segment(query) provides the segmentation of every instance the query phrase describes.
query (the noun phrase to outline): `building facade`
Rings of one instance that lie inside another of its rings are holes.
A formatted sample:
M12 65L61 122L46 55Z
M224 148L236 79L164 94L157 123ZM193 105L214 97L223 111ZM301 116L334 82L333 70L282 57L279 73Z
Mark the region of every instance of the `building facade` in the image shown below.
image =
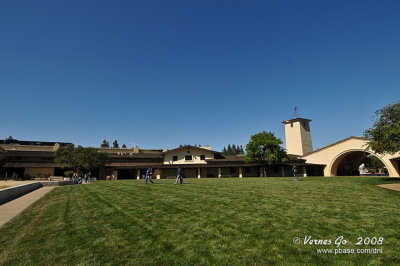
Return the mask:
M104 167L97 170L95 174L99 179L104 179L108 176L118 179L139 179L143 177L147 168L153 168L153 177L158 179L175 178L178 168L182 168L184 177L187 178L210 178L233 177L253 177L262 176L263 162L245 163L243 155L224 155L220 152L214 151L209 147L205 147L184 146L171 150L158 150L140 149L136 147L132 149L98 148L99 152L103 152L107 154L111 162ZM32 177L37 178L55 176L63 176L65 170L60 167L54 162L55 156L55 152L59 147L69 145L66 143L49 143L33 142L29 145L23 145L16 142L0 145L6 152L7 158L0 168L0 177L10 177L16 174L19 177L31 178ZM293 162L299 166L305 166L304 161L295 157L291 157L291 161L281 164L271 165L267 171L267 176L289 176ZM305 174L305 168L303 173L301 168L298 174Z
M262 177L264 163L260 161L249 164L245 162L243 155L224 155L220 152L214 151L208 146L184 146L172 150L152 149L142 149L135 147L131 149L121 148L98 148L98 151L106 153L110 159L110 163L94 172L94 176L103 179L110 177L117 179L139 179L143 177L147 168L153 168L153 177L160 179L175 178L178 168L182 168L184 177L189 178ZM285 126L285 138L289 161L282 163L267 166L267 176L293 176L292 167L296 164L298 176L321 176L358 175L358 165L368 162L370 154L375 156L384 164L384 169L379 174L386 174L392 177L399 177L400 154L390 155L376 155L364 148L369 139L358 137L348 138L314 151L312 145L310 125L311 119L296 118L282 122ZM0 147L5 150L5 159L0 160L0 178L46 178L52 176L63 176L66 169L63 169L55 163L55 151L61 147L72 144L60 142L22 141L11 139L0 140Z
M323 176L355 176L359 175L359 166L363 163L369 166L369 175L386 175L392 177L400 177L400 153L380 155L376 154L372 151L367 149L367 144L369 139L362 137L350 137L339 141L317 150L313 150L312 145L310 125L311 120L303 118L296 118L291 120L283 121L285 128L286 146L287 152L297 156L309 165L323 165ZM371 156L377 158L381 163L382 167L375 170L371 163ZM308 168L311 171L316 168Z

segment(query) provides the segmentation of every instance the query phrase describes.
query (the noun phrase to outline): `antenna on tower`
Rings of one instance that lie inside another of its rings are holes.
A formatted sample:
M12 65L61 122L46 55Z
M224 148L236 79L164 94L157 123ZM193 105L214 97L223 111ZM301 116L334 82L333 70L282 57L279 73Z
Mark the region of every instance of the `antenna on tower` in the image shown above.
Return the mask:
M298 118L299 116L298 108L296 105L294 108L294 113L293 114L294 118Z

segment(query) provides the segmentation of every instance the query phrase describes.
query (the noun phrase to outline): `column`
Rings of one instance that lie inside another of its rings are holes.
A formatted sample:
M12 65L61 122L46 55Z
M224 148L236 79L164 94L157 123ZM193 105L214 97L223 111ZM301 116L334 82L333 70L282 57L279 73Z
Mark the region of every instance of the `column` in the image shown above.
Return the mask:
M116 180L118 179L118 170L113 170L112 173L113 179Z
M303 177L307 177L307 175L306 166L303 166Z
M137 169L137 179L140 179L140 169Z
M157 169L157 172L156 179L161 179L161 175L162 171L161 169Z
M197 171L197 177L200 178L201 178L201 168L198 168Z
M242 178L243 176L242 167L239 167L239 178Z
M286 176L285 175L285 168L283 165L281 168L282 177Z
M218 178L221 178L222 174L221 173L221 168L218 168Z
M263 177L264 175L264 168L262 167L260 167L260 177Z

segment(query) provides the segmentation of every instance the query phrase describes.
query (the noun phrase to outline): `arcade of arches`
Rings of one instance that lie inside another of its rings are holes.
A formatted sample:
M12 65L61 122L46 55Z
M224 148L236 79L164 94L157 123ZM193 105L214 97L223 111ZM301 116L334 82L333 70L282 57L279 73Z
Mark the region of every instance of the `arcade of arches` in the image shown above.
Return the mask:
M359 175L359 167L363 162L371 174L376 175L387 175L391 177L400 177L400 154L382 156L373 154L371 151L365 151L365 144L367 143L368 139L360 137L350 137L301 157L308 163L324 165L324 176L355 176Z
M364 164L367 168L369 174L378 175L387 175L388 173L386 167L382 161L376 156L372 154L362 151L352 151L354 152L345 153L339 158L335 161L332 167L332 174L338 176L356 176L360 174L359 169L359 165Z

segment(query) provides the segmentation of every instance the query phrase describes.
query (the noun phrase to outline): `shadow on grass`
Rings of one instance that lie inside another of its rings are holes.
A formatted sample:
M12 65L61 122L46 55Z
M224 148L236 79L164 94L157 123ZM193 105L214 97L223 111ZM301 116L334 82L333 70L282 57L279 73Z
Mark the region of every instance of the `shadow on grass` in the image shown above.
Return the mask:
M400 178L393 178L387 177L389 178L385 178L381 179L382 181L389 182L400 182Z

